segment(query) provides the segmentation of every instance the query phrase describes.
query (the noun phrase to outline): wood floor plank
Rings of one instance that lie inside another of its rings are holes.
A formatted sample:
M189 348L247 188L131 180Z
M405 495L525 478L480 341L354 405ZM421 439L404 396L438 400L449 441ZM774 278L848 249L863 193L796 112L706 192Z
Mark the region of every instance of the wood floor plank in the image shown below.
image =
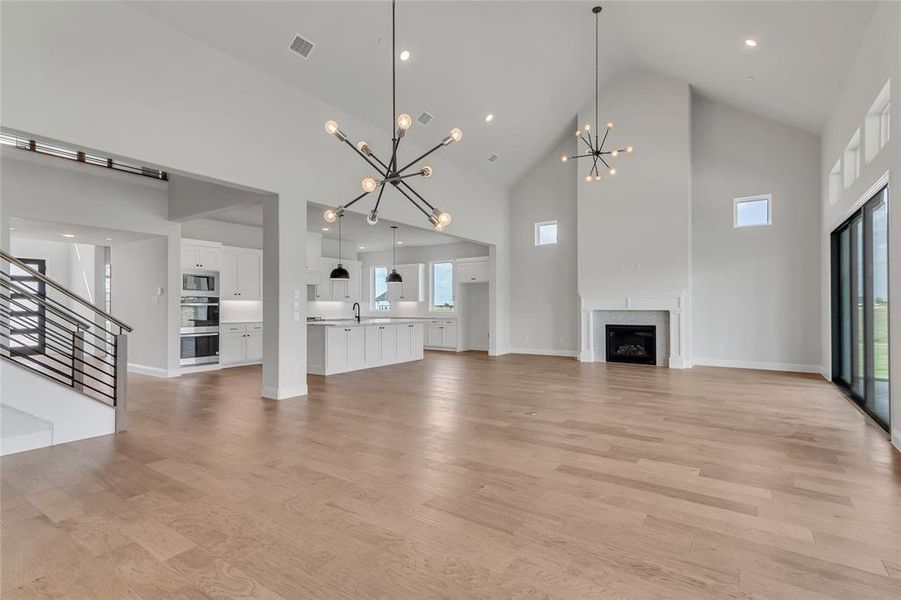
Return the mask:
M260 400L261 368L245 367L165 379L130 375L129 432L0 458L0 570L3 598L81 600L257 599L578 599L893 600L901 596L901 456L837 391L817 376L700 367L685 371L629 365L587 364L556 357L427 352L424 361L310 380L308 397L277 401Z

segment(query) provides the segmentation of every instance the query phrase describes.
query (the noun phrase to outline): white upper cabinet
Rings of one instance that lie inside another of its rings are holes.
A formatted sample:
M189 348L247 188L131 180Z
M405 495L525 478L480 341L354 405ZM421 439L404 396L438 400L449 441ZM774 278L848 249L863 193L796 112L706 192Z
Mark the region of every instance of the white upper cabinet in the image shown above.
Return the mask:
M411 264L409 265L398 265L397 270L403 279L403 283L390 283L387 285L388 289L388 297L390 301L420 302L424 301L424 288L425 281L423 264Z
M260 300L262 296L262 253L258 250L223 247L220 252L220 297L225 300Z
M181 267L184 269L219 270L219 248L214 246L209 246L190 244L183 244L181 250Z
M488 256L469 259L457 259L455 266L455 278L458 283L471 283L486 282L490 280L488 260Z

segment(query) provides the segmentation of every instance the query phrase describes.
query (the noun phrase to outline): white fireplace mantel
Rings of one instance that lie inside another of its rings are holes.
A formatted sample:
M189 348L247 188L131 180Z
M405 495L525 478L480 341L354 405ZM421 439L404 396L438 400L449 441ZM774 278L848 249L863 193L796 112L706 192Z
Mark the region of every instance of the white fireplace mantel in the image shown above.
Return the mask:
M580 341L579 362L603 361L603 357L596 357L594 338L594 320L596 311L667 311L669 315L669 343L670 349L669 368L690 368L690 362L687 357L686 346L685 290L660 290L658 291L626 291L580 294Z

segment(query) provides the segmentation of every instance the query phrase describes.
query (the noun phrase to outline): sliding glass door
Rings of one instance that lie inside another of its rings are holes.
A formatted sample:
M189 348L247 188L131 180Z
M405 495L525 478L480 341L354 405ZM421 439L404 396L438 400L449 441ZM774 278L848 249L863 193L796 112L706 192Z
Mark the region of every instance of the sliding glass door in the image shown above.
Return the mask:
M888 324L889 304L888 275L888 188L886 187L869 200L865 205L832 233L832 299L833 381L884 427L889 428L889 328Z

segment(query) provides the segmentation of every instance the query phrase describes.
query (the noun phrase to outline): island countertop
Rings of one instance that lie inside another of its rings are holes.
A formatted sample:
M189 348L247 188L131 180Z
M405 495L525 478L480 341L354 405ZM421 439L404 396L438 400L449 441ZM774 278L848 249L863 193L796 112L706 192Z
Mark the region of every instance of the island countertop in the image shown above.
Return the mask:
M373 325L392 325L403 324L420 323L423 321L419 319L387 318L367 318L363 317L358 323L355 319L337 319L313 321L308 321L307 325L311 326L330 327L351 327Z

